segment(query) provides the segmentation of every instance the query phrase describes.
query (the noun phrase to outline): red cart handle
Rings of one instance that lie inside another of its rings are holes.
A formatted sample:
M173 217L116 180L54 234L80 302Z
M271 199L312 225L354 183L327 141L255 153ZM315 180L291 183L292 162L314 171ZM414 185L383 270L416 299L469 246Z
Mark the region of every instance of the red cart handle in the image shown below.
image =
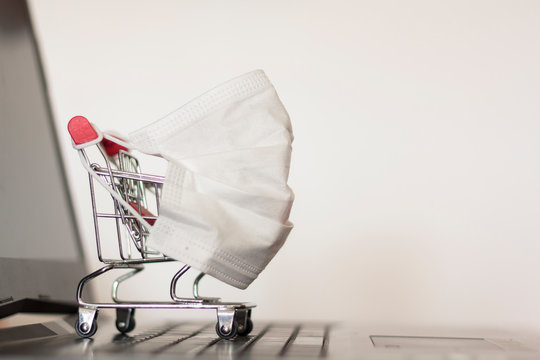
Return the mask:
M72 139L72 143L73 147L77 149L81 149L85 147L97 144L103 140L103 135L96 126L92 125L85 117L81 116L74 116L69 122L67 127Z
M109 135L105 138L103 133L94 125L89 122L84 116L75 116L68 122L68 130L71 136L74 148L79 149L100 143L108 157L114 157L121 150L128 151L128 148L119 143L123 143L123 139ZM118 142L114 140L118 138Z
M130 150L126 147L114 141L114 139L119 139L117 140L123 141L122 139L114 137L109 134L108 133L108 138L103 138L101 142L101 144L105 152L109 158L113 157L118 154L118 152L122 150L124 151L128 151Z

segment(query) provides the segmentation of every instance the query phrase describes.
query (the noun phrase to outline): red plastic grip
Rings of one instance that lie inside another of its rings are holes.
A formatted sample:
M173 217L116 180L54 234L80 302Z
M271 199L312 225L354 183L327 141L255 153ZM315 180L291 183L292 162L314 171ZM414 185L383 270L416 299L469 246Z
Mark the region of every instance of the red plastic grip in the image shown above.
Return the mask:
M102 145L104 150L109 157L115 156L121 150L128 151L128 148L125 147L115 142L105 138L102 139L101 144Z
M68 130L75 145L79 145L84 144L90 142L99 138L99 135L90 123L85 117L81 116L75 116L69 121L68 126Z
M155 215L150 212L150 211L145 208L141 206L141 209L139 213L139 208L138 204L133 202L129 202L129 203L134 210L140 214L143 218L148 217L152 217ZM157 219L145 219L152 227Z

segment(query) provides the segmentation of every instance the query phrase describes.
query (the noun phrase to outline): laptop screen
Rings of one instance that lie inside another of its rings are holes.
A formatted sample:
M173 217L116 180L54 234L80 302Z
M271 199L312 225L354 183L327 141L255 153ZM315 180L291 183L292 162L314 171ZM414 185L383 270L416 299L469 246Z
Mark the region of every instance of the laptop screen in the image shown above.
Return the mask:
M0 317L15 311L39 311L39 309L27 309L12 305L25 299L39 300L48 304L56 302L74 302L76 286L84 272L84 263L75 220L56 139L45 81L26 3L16 0L0 1L0 168L0 227L2 231L0 238Z

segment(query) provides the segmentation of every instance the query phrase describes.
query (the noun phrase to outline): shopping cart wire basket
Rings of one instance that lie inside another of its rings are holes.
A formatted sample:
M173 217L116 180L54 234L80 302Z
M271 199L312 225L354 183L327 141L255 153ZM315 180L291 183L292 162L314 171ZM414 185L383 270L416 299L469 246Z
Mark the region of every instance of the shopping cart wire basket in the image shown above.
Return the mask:
M179 297L176 292L178 280L191 268L185 263L173 277L170 284L170 296L173 301L165 302L123 301L118 298L118 289L121 283L141 272L146 264L177 261L148 247L147 242L150 228L159 217L160 195L164 180L162 176L141 173L138 159L130 153L128 144L113 136L103 133L83 116L76 116L69 121L68 130L72 139L72 145L78 152L82 164L88 173L98 260L106 265L81 279L77 289L77 298L79 309L75 329L78 335L85 338L93 336L97 330L97 317L99 309L116 309L116 327L122 333L129 332L135 328L134 309L211 309L217 312L216 332L222 339L231 339L237 336L246 336L252 331L251 310L256 304L237 302L223 302L218 298L200 297L199 292L199 283L205 274L201 273L195 278L192 289L193 297ZM111 294L112 302L108 303L86 302L82 297L84 286L91 280L114 269L127 269L132 270L113 281ZM99 200L96 196L96 182L111 195L112 206L105 211L98 204ZM117 256L105 256L102 242L113 241L117 244ZM100 233L101 221L114 222L114 234L108 234L102 238ZM92 146L96 146L98 162L94 162L85 150Z

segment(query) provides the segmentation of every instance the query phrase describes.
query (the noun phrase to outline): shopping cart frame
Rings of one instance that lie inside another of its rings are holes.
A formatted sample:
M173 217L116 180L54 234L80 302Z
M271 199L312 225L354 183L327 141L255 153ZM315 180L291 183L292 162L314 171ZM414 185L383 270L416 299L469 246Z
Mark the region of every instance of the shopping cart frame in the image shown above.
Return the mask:
M220 338L225 339L248 335L253 328L251 312L256 305L252 303L236 302L223 302L218 298L203 297L199 295L199 283L205 274L201 272L195 279L192 287L193 297L179 297L176 292L178 280L191 268L188 264L183 265L171 280L169 292L172 302L158 301L153 302L120 300L118 290L122 283L143 271L146 264L155 263L173 262L177 260L152 250L146 246L146 238L153 223L159 217L160 193L165 178L161 176L141 173L137 160L127 149L122 141L109 135L104 134L84 117L78 116L71 119L68 124L73 146L78 152L82 164L88 173L98 260L106 265L81 279L78 285L76 296L79 308L75 329L78 335L85 338L93 336L97 330L97 317L99 309L116 309L116 327L122 333L130 332L135 328L134 309L198 309L215 310L217 315L216 332ZM111 302L91 302L83 300L83 291L88 282L112 270L126 270L130 271L120 276L112 283ZM115 258L104 257L100 232L100 219L113 219L116 223L119 256ZM95 181L103 186L112 197L114 212L101 212L96 203ZM150 213L145 209L147 188L154 191L156 215ZM85 149L91 146L96 146L104 165L92 162ZM126 230L129 235L128 241L129 251L124 248L121 232Z

